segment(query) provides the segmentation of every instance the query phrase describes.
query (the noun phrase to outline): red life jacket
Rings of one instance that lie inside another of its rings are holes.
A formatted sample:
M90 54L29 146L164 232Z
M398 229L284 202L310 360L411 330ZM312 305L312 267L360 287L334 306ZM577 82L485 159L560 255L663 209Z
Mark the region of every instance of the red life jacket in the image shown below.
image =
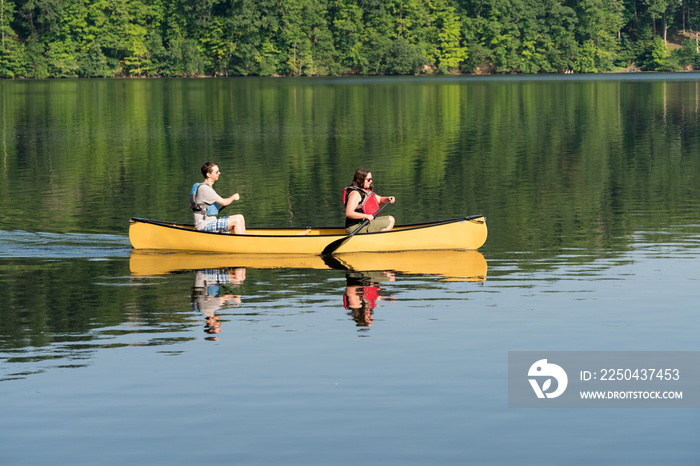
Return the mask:
M377 195L371 191L369 191L353 186L349 186L343 189L343 204L346 205L349 195L349 191L355 190L359 192L361 196L361 201L358 205L356 211L360 211L366 214L373 215L379 210L379 199Z
M379 293L380 288L376 286L362 286L359 295L362 301L361 308L374 309L377 307L377 302L381 297ZM351 309L349 306L349 300L347 294L343 296L344 309Z

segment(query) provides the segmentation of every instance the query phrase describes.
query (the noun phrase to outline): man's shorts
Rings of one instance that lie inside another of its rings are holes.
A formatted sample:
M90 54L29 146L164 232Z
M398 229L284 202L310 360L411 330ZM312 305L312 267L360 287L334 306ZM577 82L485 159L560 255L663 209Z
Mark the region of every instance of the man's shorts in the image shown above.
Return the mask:
M378 232L385 228L389 226L391 222L389 216L384 216L376 218L367 225L363 226L361 230L357 232L357 234ZM351 234L358 227L358 223L346 229L346 233Z
M200 231L211 232L229 232L229 217L221 217L211 221L206 224Z

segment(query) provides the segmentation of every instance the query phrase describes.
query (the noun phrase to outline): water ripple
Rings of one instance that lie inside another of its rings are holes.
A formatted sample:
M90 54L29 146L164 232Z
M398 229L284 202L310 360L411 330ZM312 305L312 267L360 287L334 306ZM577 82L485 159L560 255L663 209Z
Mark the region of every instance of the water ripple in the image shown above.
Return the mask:
M95 260L118 257L127 257L131 249L127 236L96 234L81 234L69 233L61 234L39 232L35 233L16 230L14 231L0 231L0 257L7 258L36 258L55 259L78 258L91 259Z

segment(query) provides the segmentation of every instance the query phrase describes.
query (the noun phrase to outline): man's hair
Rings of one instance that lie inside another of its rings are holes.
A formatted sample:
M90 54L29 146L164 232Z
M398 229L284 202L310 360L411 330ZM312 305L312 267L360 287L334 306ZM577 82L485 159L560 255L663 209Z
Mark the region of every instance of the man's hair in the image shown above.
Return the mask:
M207 174L211 172L216 165L216 163L210 161L204 163L201 168L202 175L203 175L205 179L207 178Z

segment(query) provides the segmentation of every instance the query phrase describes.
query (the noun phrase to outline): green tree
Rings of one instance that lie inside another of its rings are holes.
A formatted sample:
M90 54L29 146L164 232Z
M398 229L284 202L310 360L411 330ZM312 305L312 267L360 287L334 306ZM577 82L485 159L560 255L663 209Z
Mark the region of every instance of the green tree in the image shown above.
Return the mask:
M667 60L669 55L667 48L662 38L656 35L647 50L645 59L643 63L643 69L650 71L660 71L668 69L668 64Z
M496 72L511 72L519 66L518 52L520 31L516 19L519 15L510 1L504 0L484 0L486 1L470 4L465 14L474 18L466 23L473 32L470 54L480 58L482 62L491 64ZM478 67L484 63L474 63Z
M114 67L110 66L108 58L104 54L102 49L97 42L93 42L88 48L80 51L77 56L79 67L79 73L81 77L107 77L114 76L115 72Z
M623 5L621 0L576 0L574 8L578 21L576 29L577 40L581 44L581 51L582 57L577 61L579 70L587 72L598 71L609 71L613 69L614 62L620 49L619 33L623 25Z
M322 0L287 0L283 5L280 18L279 49L285 57L285 73L293 76L327 74L332 67L335 52L332 37L326 20L328 16L327 3Z
M575 29L578 22L575 11L570 7L557 0L549 0L543 4L544 27L541 38L545 42L544 47L547 61L550 67L550 71L566 71L573 68L573 61L578 49L578 45L575 35Z
M599 71L597 67L598 57L598 48L593 40L589 40L584 43L574 63L575 70L582 73L595 73Z
M401 38L405 39L409 42L420 46L425 44L427 26L430 21L430 12L428 8L428 2L424 0L385 0L384 4L386 13L389 15L391 28L393 33L392 38Z
M76 45L69 40L57 40L49 44L46 51L46 59L49 75L52 77L77 77L79 73Z
M688 39L683 43L682 47L672 52L672 56L677 62L680 67L684 67L695 68L698 64L698 58L700 56L697 52L697 47L695 39Z
M364 54L363 41L365 26L363 20L363 9L352 0L339 0L329 6L330 23L330 30L333 34L335 47L337 54L338 63L342 69L351 70L355 72L360 72L367 69L367 58Z
M278 74L282 57L279 46L279 19L275 0L232 0L230 11L230 23L232 39L236 46L229 61L229 68L231 73L244 76L251 75L268 76Z
M428 34L427 26L429 22L430 15L426 3L418 0L387 0L383 1L368 2L364 5L365 13L365 34L363 39L365 54L367 58L367 72L378 74L416 74L427 61L426 53L430 48L427 38Z
M461 30L461 21L455 7L449 5L446 0L438 0L429 3L432 18L431 51L428 56L428 61L433 62L440 73L447 73L459 68L468 55L466 46L462 45Z
M410 44L405 38L396 38L390 45L386 51L382 71L387 74L406 75L414 74L418 73L421 67L425 64L426 60L416 45Z
M222 17L216 17L212 18L199 40L201 45L200 52L212 62L211 68L215 69L214 74L228 76L228 63L230 58L236 49L236 45L233 41L225 21Z
M15 13L15 7L14 2L7 0L0 0L0 77L7 78L12 78L16 76L22 76L25 72L25 66L24 45L17 40L17 36L11 26Z
M647 13L650 15L652 22L652 26L654 35L657 35L657 20L660 18L664 18L667 10L669 6L669 0L646 0L648 7ZM666 22L664 19L664 41L665 39Z
M142 0L0 0L0 32L5 43L0 52L0 75L7 77L119 76L272 75L308 76L349 73L370 74L411 74L428 71L443 73L483 70L505 73L541 73L574 69L587 72L606 71L638 62L647 69L660 69L657 47L651 40L663 20L663 38L671 27L700 29L700 0L687 0L681 3L666 0ZM691 63L690 45L685 45L682 51L665 58L663 67L670 68Z
M162 23L161 32L162 41L160 44L158 35L150 35L149 40L149 47L158 62L154 71L163 76L182 76L186 77L204 74L205 60L200 52L201 45L194 35L197 28L194 28L195 17L187 13L178 0L165 5L165 15Z

